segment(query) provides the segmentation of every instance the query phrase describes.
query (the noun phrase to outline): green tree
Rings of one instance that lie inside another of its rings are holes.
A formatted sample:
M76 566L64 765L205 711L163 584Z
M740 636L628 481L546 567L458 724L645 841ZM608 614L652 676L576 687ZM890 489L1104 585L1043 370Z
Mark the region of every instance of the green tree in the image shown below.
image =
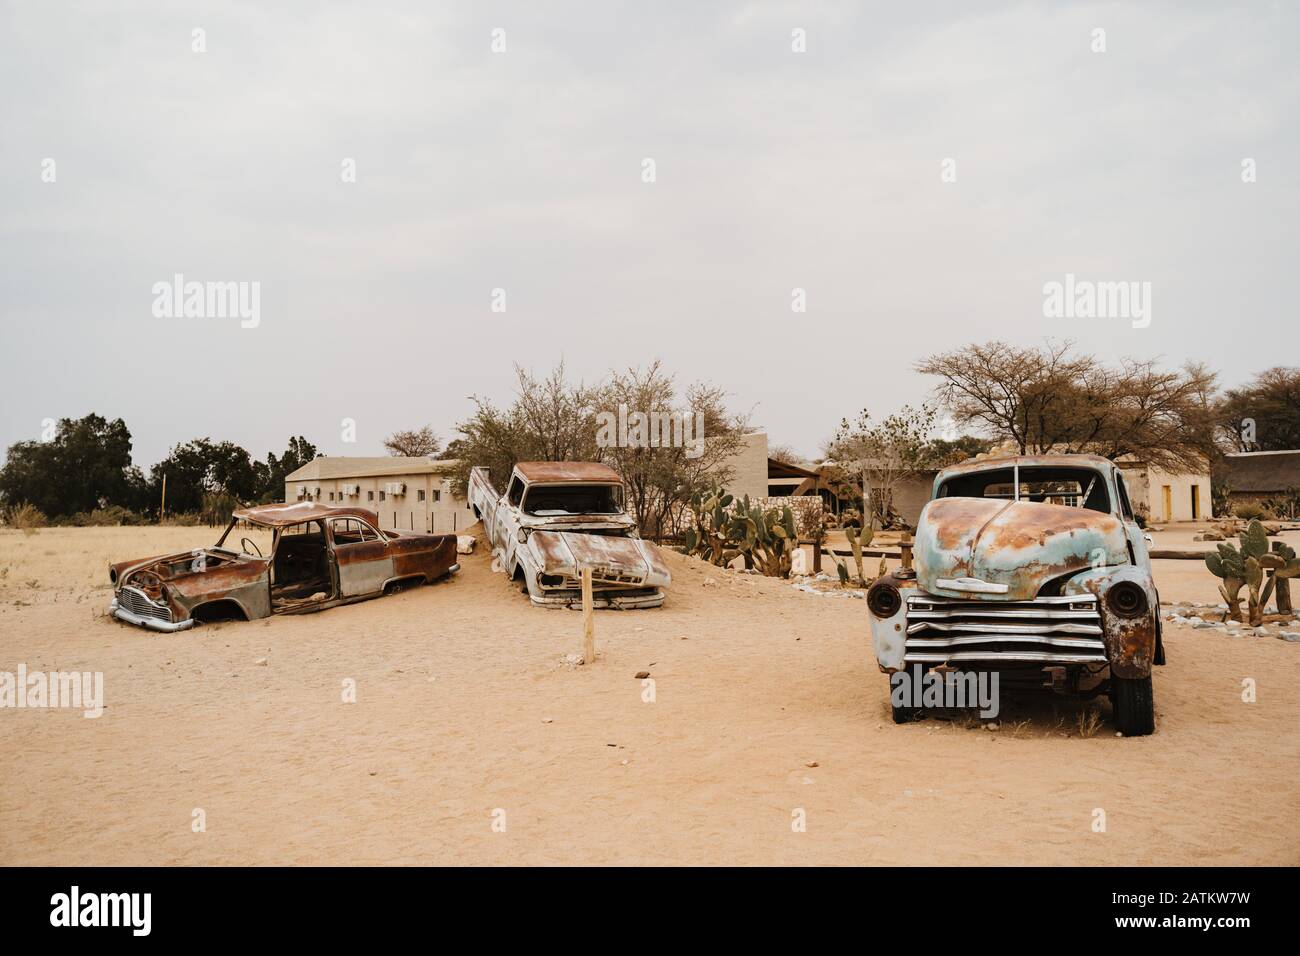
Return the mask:
M142 503L144 483L139 471L131 463L131 434L122 419L109 420L93 413L79 419L61 418L51 441L21 441L9 448L4 466L0 471L0 497L8 507L29 503L50 517L60 517L111 505L135 508Z

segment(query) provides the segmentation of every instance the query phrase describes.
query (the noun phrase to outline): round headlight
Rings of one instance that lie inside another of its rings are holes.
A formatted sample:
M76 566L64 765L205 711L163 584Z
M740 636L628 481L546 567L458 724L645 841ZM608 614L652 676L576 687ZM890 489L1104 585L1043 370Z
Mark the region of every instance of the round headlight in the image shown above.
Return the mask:
M1120 581L1115 584L1107 591L1106 600L1111 611L1120 617L1133 618L1146 614L1148 607L1146 592L1140 585L1131 581Z
M866 600L872 614L879 618L889 618L895 615L901 606L902 601L899 589L890 583L884 582L878 582L869 589Z

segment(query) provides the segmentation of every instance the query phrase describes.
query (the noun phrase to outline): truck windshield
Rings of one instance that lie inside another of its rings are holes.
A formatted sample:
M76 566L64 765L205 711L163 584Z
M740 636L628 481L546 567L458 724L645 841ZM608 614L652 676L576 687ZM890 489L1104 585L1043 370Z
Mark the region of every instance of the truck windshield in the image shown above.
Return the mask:
M949 480L940 488L938 497L977 497L1040 502L1084 508L1105 513L1112 512L1105 479L1100 473L1088 469L1021 467L1019 471L1019 493L1017 497L1012 468L994 469L957 476Z
M588 484L584 485L534 485L529 487L523 501L523 511L528 514L541 517L571 515L606 514L621 514L623 510L623 490L621 485Z

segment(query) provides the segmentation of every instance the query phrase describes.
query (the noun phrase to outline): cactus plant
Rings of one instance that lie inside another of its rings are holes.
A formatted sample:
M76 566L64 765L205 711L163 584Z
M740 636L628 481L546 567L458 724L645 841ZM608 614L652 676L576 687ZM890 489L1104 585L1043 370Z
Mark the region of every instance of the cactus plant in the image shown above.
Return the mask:
M720 488L706 494L698 493L690 500L695 521L684 537L684 551L689 554L696 554L719 566L729 565L736 557L743 557L747 569L756 569L769 576L789 577L793 552L798 544L794 515L790 507L766 509L751 501L747 495L738 501Z
M1217 545L1217 553L1206 554L1205 561L1208 569L1223 580L1220 590L1229 608L1228 618L1241 621L1240 592L1243 586L1248 590L1248 614L1246 619L1253 627L1262 624L1265 606L1276 588L1278 593L1278 610L1282 612L1284 603L1289 614L1290 608L1289 578L1300 575L1300 562L1296 559L1294 550L1281 542L1269 543L1266 530L1258 520L1253 520L1239 536L1240 548L1225 542Z
M1219 590L1228 608L1227 619L1242 621L1240 602L1240 593L1246 582L1246 572L1243 558L1234 546L1227 543L1219 543L1217 553L1206 553L1205 562L1211 573L1222 579Z
M867 586L863 568L863 551L871 542L874 536L874 531L873 527L858 528L851 526L846 526L844 532L851 549L857 573L857 580L860 586Z
M1295 549L1283 542L1274 540L1269 554L1262 556L1259 560L1263 567L1271 572L1271 581L1275 584L1276 608L1280 614L1293 614L1289 583L1290 578L1300 576L1300 560L1297 560Z

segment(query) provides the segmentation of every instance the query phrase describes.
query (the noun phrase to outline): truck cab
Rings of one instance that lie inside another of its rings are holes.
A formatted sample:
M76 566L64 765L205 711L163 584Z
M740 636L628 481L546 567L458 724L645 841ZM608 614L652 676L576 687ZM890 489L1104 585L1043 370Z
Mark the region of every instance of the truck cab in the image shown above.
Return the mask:
M636 521L626 508L626 489L620 476L606 465L594 462L519 462L513 467L503 493L497 492L485 467L471 469L467 495L471 508L482 522L497 565L540 606L571 606L581 602L580 575L584 566L592 570L594 603L598 608L645 608L661 606L671 577L658 546L640 539Z

